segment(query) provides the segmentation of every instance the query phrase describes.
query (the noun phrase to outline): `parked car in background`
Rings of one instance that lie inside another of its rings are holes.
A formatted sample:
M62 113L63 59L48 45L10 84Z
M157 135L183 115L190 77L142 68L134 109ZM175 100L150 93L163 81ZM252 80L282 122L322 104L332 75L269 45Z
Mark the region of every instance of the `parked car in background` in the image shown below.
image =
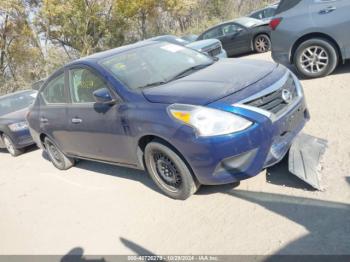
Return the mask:
M198 37L198 35L193 34L189 34L191 35L187 35L182 37L181 38L189 42L192 42L197 41Z
M188 47L198 51L209 55L210 56L220 58L227 58L227 56L226 52L222 47L222 45L220 41L215 39L204 40L200 41L189 41L179 37L172 35L161 35L163 36L159 36L148 39L148 40L155 41L162 41Z
M275 17L270 23L272 30L272 55L275 61L287 65L294 65L302 76L310 78L323 77L333 72L339 63L345 62L345 60L350 58L350 37L349 33L350 23L350 1L346 0L283 0L277 9Z
M27 123L25 119L26 115L28 111L28 107L32 105L34 101L38 91L28 90L26 91L21 91L3 96L0 97L0 148L5 148L13 156L17 156L23 153L24 149L29 146L35 144L30 134Z
M248 15L249 17L261 20L265 22L270 22L273 16L274 16L279 4L279 2L277 2L262 9L255 11Z
M145 41L122 47L90 56L71 63L57 71L49 78L41 89L27 119L34 139L38 145L46 150L53 164L59 169L67 169L73 166L76 158L106 162L141 169L146 169L154 181L165 194L176 199L186 199L194 193L201 184L212 185L230 183L250 178L256 175L264 168L280 161L288 151L293 140L309 118L300 81L284 66L269 62L239 59L225 59L217 60L186 47L164 42Z
M46 80L47 79L42 79L40 80L35 82L31 85L31 89L35 90L39 90L43 84Z
M270 34L270 29L267 22L265 22L252 18L247 17L243 17L238 19L222 23L211 28L207 30L198 37L198 40L217 39L221 41L223 47L226 51L228 56L240 55L245 53L255 51L261 53L269 51L271 47Z

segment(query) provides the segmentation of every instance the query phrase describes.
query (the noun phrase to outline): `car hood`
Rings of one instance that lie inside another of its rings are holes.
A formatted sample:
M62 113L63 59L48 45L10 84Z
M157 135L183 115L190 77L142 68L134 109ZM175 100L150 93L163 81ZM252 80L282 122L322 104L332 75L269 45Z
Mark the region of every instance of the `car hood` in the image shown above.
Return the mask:
M216 39L208 39L204 40L196 41L186 45L188 47L197 50L204 50L212 46L216 45L220 45L220 41Z
M28 111L28 108L26 108L21 110L13 112L12 112L2 116L0 116L0 124L8 124L18 122L25 121L25 118Z
M275 63L256 60L240 59L222 59L210 66L178 80L162 85L142 90L147 100L154 103L163 103L168 104L177 103L201 105L205 105L235 93L257 82L273 72L278 67Z

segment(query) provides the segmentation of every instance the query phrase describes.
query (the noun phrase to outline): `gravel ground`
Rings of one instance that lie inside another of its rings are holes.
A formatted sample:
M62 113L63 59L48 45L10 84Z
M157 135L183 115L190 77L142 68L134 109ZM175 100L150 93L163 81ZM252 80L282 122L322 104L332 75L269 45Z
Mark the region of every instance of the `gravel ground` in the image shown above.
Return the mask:
M329 147L324 157L322 174L326 192L313 191L306 185L288 173L284 162L235 187L231 185L226 186L204 187L195 195L186 201L174 201L159 193L148 176L143 172L97 163L82 161L75 167L65 172L58 171L43 157L40 150L34 149L16 159L0 150L0 254L65 254L78 248L85 254L103 255L110 254L142 254L146 252L157 254L250 254L258 255L285 254L350 254L350 102L350 63L339 68L335 74L322 79L302 81L312 118L305 129L306 133L329 140ZM260 59L271 60L270 54L250 55L248 59Z

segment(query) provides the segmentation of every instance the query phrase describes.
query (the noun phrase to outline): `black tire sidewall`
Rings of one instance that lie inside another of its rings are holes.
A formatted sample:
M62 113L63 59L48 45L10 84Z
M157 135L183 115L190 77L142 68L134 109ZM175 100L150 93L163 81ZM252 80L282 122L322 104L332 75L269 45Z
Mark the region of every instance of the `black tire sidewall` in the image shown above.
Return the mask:
M265 34L261 34L257 35L254 39L254 50L258 53L265 53L270 51L271 49L271 40L269 36ZM269 46L268 50L267 50L264 52L259 51L257 48L257 44L256 41L261 37L262 37L266 38L269 44Z
M316 39L311 39L304 42L298 47L295 53L294 59L294 63L298 72L303 76L307 78L315 78L324 77L332 73L335 69L338 64L338 54L336 50L336 48L332 43L325 39L319 38L314 38ZM326 69L318 73L313 74L308 72L304 70L303 69L300 63L300 57L304 51L306 49L311 46L319 46L325 49L328 54L329 58L329 63L326 68Z
M198 186L193 176L191 171L181 157L166 145L161 142L151 142L146 146L144 154L144 159L147 170L152 179L161 190L165 194L173 199L184 200L188 198L192 195L198 190ZM160 151L165 154L171 159L178 169L182 180L181 186L179 190L175 192L170 191L159 182L159 177L157 173L152 169L153 153L155 150Z
M69 158L62 153L62 152L56 145L52 140L46 137L44 141L45 147L48 155L52 163L57 169L62 170L66 170L70 168L74 165L74 160ZM49 151L49 144L53 145L60 154L61 159L62 157L62 162L60 163L54 160Z

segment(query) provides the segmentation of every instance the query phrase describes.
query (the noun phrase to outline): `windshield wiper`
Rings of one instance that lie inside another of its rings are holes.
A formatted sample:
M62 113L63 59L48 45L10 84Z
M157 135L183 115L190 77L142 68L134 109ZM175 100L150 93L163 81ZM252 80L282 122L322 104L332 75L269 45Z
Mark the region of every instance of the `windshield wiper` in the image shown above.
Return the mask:
M197 65L186 69L177 74L173 77L168 80L164 81L159 81L151 83L149 83L143 86L137 88L137 89L141 89L158 86L163 85L180 78L187 76L190 72L199 70L209 66L216 62L215 61L215 59L213 62L204 64Z
M202 64L188 68L185 70L184 70L177 74L169 80L166 82L169 82L183 77L187 76L190 72L195 71L202 69L211 65L216 62L211 62L213 63Z

